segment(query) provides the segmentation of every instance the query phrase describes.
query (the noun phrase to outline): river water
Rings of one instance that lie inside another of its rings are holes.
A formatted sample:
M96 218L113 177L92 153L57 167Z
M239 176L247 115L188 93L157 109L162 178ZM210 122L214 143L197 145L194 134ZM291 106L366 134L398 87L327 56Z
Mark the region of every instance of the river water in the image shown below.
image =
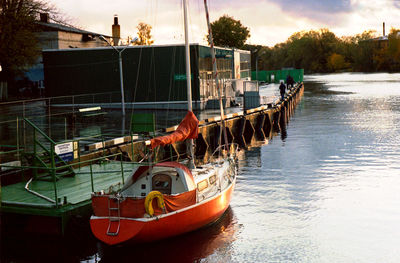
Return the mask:
M274 137L270 144L247 152L241 164L241 169L234 199L231 206L239 228L229 250L229 261L236 262L340 262L400 262L400 225L400 130L398 124L400 120L400 74L337 74L337 75L306 76L304 97L287 127L287 137L283 140Z
M38 249L23 250L31 244L24 242L13 245L2 252L3 261L24 262L63 261L70 262L400 262L400 125L400 74L334 74L306 76L304 96L290 119L283 136L274 136L267 144L244 151L240 159L240 168L235 192L229 209L218 223L189 234L163 241L146 245L127 245L116 247L107 247L97 242L93 237L76 234L74 241L66 244L43 243ZM267 85L268 92L278 92L277 87Z

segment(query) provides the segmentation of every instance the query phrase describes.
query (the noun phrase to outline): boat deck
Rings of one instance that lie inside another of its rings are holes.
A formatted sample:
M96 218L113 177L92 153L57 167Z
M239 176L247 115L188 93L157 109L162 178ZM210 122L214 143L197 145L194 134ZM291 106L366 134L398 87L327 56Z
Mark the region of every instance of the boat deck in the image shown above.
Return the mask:
M61 203L57 208L52 202L27 191L25 188L26 182L21 182L14 184L1 187L1 212L7 212L29 214L49 216L63 216L63 213L73 214L73 210L90 205L90 201L92 189L90 166L85 166L74 170L76 175L72 177L63 177L57 181L57 196ZM93 183L94 191L106 190L112 185L122 184L121 161L110 161L105 163L92 165ZM37 180L30 183L29 189L34 191L52 200L55 200L55 192L53 182ZM126 178L131 174L133 170L139 164L122 162L124 178Z

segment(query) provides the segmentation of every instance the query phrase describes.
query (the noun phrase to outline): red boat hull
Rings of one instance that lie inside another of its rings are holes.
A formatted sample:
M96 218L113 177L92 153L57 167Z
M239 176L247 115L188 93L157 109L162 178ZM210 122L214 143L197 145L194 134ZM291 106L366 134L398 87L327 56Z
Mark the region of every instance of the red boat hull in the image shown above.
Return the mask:
M234 186L234 182L227 189L212 199L193 205L177 211L151 218L121 218L119 225L119 230L117 235L108 235L107 232L110 222L109 217L97 217L93 216L90 221L92 232L97 238L107 244L112 245L129 241L136 242L149 242L174 236L195 230L215 221L224 213L229 206Z

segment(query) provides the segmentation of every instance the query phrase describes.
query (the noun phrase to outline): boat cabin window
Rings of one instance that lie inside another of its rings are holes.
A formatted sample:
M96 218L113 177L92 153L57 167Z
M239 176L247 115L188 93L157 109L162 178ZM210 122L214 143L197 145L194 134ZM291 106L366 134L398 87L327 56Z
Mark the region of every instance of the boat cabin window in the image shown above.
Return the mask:
M152 190L155 190L160 192L163 194L171 194L171 190L172 180L170 176L166 174L157 174L152 177Z
M205 180L200 181L197 185L198 191L200 191L200 192L207 188L208 187L208 183L206 178Z

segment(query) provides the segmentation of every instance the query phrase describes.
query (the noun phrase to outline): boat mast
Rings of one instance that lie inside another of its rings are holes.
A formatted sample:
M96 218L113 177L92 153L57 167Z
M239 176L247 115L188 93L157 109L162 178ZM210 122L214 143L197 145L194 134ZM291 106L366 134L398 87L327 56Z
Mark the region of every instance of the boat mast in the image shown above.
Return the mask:
M186 68L186 75L187 93L188 107L188 111L192 111L192 98L191 79L190 58L190 54L189 41L188 32L187 11L187 4L186 0L183 0L184 19L185 39L185 46ZM194 152L193 139L189 139L188 142L190 158L189 168L194 168Z
M219 83L217 67L215 52L214 46L213 39L212 31L209 18L208 6L207 5L207 0L204 0L204 3L206 14L207 23L209 36L209 42L211 50L212 61L213 67L213 73L216 84L217 89L219 98L220 111L222 127L222 130L220 134L220 138L219 141L221 145L222 143L221 144L222 137L222 133L223 131L225 147L228 147L228 142L227 135L224 118L224 110L223 105L222 96Z

